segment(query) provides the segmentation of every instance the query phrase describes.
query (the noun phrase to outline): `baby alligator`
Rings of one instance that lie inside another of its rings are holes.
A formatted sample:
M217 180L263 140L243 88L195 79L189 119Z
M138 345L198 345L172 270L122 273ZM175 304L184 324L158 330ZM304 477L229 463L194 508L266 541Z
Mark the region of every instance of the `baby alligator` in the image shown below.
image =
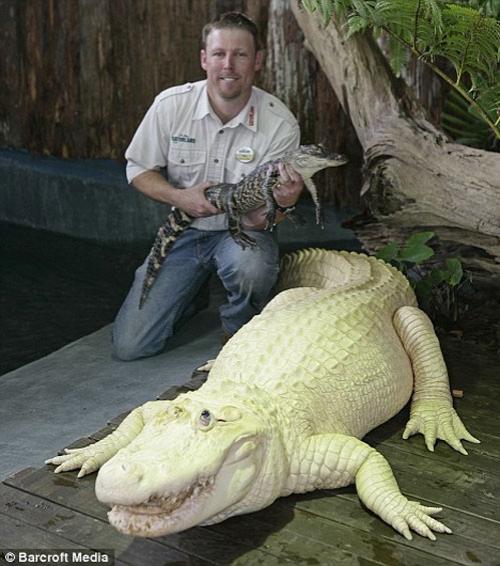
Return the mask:
M221 183L205 189L205 198L215 207L228 214L228 229L233 239L242 247L255 245L255 240L241 230L241 216L254 209L266 204L268 226L272 227L275 220L277 205L273 197L273 190L279 182L279 163L290 164L302 177L307 188L311 194L316 210L316 220L319 224L321 220L320 205L316 188L312 180L313 175L324 168L340 166L348 161L344 155L328 153L322 145L302 145L296 150L287 153L278 159L269 161L259 166L238 183ZM165 258L179 236L192 222L193 218L181 210L173 208L166 221L159 229L148 258L148 263L140 300L139 309L143 306L154 283Z

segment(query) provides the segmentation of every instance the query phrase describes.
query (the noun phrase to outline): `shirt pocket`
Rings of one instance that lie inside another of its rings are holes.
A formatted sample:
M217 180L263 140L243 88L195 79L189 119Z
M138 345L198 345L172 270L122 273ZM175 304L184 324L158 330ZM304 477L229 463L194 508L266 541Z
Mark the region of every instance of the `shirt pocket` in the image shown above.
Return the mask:
M196 149L176 148L171 148L168 155L168 163L167 168L169 181L174 185L180 187L190 187L205 180L206 155L206 151Z

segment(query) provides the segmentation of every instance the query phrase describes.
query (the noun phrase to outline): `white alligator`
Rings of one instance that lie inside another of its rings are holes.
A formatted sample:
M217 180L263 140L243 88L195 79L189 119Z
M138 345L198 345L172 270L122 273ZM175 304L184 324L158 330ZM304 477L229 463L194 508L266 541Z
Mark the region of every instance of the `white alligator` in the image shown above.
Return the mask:
M415 297L405 277L382 261L361 254L320 250L306 250L284 257L281 276L282 291L255 317L230 339L215 361L204 386L170 401L151 401L132 411L112 434L94 444L48 460L60 472L80 468L79 477L99 469L95 486L97 498L112 507L108 520L123 533L142 536L160 536L196 526L217 523L229 517L262 509L281 496L355 484L362 503L410 540L412 530L433 540L434 532L451 533L450 529L432 516L442 510L410 501L401 493L386 459L360 438L399 412L413 395L410 417L402 438L421 432L430 451L440 438L465 455L461 440L480 442L470 435L453 408L446 368L431 321L416 305Z

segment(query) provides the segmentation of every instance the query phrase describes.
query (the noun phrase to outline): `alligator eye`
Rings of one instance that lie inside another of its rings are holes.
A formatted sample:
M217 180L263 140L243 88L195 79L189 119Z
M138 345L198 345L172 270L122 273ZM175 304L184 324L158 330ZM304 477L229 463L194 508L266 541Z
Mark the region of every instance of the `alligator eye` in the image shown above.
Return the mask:
M211 414L209 410L207 409L203 409L200 415L200 424L203 426L207 426L210 424L211 420Z

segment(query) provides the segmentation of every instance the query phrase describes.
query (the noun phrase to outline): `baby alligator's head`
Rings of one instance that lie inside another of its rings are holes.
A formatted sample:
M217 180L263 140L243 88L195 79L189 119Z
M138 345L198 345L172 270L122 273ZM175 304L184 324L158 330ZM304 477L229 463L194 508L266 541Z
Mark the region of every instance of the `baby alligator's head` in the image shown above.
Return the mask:
M284 156L283 160L291 164L294 168L304 179L311 178L316 172L329 167L337 167L345 164L348 160L346 156L341 154L332 153L328 151L320 144L313 144L311 145L302 145L296 150Z

